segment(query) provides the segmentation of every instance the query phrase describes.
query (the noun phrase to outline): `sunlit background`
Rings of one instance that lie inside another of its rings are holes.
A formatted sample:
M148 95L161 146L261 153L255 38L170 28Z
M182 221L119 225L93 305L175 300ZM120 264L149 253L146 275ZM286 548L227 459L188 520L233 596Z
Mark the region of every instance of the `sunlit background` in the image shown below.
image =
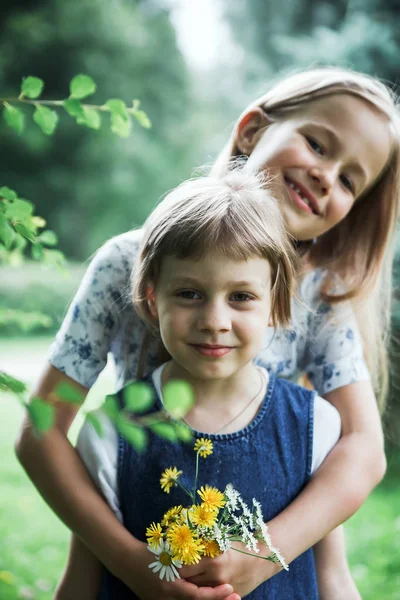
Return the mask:
M161 195L189 176L197 166L210 165L228 137L233 123L248 103L266 91L272 81L295 69L323 64L346 66L377 76L396 87L399 81L400 9L393 0L238 0L80 0L74 3L63 0L2 0L0 15L0 98L16 97L23 76L34 75L46 81L44 97L55 100L67 97L70 78L81 72L93 76L98 88L91 101L100 104L115 96L129 103L137 97L153 124L149 130L136 126L128 140L113 136L106 122L98 132L79 127L63 113L55 136L47 137L31 122L22 137L0 122L0 186L7 185L36 205L37 211L59 236L59 246L69 260L67 273L30 262L19 266L20 258L16 253L7 266L0 252L0 306L45 313L52 322L22 329L0 321L0 367L32 384L42 369L48 347L93 252L109 237L140 225ZM12 447L22 412L18 404L3 394L0 405L2 463L0 467L0 600L23 598L50 599L65 560L68 533L39 497L14 459ZM352 572L365 600L393 600L400 597L400 531L399 490L398 408L395 376L399 361L394 344L391 409L386 418L389 459L389 475L346 527ZM112 384L112 373L105 373L88 402L96 402ZM395 299L393 319L395 337L400 331L399 308ZM400 277L399 259L395 263L396 294Z

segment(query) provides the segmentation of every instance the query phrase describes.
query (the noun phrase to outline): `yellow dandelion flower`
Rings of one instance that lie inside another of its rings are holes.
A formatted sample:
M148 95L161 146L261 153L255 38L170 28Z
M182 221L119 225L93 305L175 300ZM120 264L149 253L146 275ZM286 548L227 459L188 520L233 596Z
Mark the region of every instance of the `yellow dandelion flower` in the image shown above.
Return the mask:
M162 474L160 479L161 489L167 493L169 493L171 488L175 485L178 479L182 472L175 467L171 467L166 469Z
M217 517L218 513L218 509L212 510L207 510L204 505L194 505L190 512L190 519L193 524L197 526L207 527L211 527L215 524Z
M194 449L201 457L205 458L213 453L213 444L211 440L209 439L204 438L200 438L195 442Z
M163 539L163 534L162 529L160 523L153 522L146 530L146 537L150 546L154 548L157 548Z
M181 525L175 524L170 529L167 534L171 549L174 556L175 557L186 565L196 564L200 561L204 548L201 540L195 538L193 532L188 525Z
M165 513L161 522L162 526L168 527L172 524L177 522L181 514L182 510L182 506L180 504L179 506L175 506L170 509Z
M199 495L203 501L202 506L208 511L214 511L219 508L221 508L227 503L224 499L224 494L220 492L217 488L207 485L204 487L203 485L198 492Z
M202 541L204 545L204 555L213 558L218 556L222 554L222 552L216 540L202 540Z

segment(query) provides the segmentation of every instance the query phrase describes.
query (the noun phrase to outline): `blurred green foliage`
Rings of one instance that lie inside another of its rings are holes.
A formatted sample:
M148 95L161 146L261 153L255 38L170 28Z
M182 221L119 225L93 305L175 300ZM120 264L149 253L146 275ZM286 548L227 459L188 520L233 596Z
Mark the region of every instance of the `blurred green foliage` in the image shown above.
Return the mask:
M108 237L141 223L160 195L186 176L194 162L191 151L188 117L190 98L188 71L176 44L175 33L162 2L145 3L135 0L112 2L83 0L78 3L59 0L49 2L15 1L2 3L0 54L0 87L3 96L14 95L23 76L34 75L46 81L46 96L50 99L68 97L70 78L81 72L90 74L98 84L92 102L100 104L107 98L121 97L129 101L138 97L154 125L151 134L136 126L132 136L125 140L114 139L106 126L92 133L72 126L68 115L61 115L55 137L47 139L31 123L22 140L4 125L0 127L1 140L1 179L21 194L33 200L38 212L59 235L61 248L71 258L85 258Z

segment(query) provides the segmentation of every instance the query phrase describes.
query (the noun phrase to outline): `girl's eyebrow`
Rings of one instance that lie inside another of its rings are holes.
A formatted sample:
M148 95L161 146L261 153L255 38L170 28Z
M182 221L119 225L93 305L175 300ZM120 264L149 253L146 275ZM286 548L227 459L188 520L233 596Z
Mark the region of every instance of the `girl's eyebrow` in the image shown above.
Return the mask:
M311 121L308 123L312 126L322 130L329 138L331 143L336 147L341 148L343 147L343 143L337 133L329 127L321 123L313 121ZM354 161L351 165L351 169L352 168L359 173L364 180L364 184L368 179L368 175L366 171L363 167L358 161Z
M171 277L169 281L169 284L174 286L179 285L188 285L199 286L204 285L204 282L192 277L188 276L179 276L175 278ZM226 285L230 287L250 287L259 284L258 278L251 279L251 278L247 280L235 280L226 282Z

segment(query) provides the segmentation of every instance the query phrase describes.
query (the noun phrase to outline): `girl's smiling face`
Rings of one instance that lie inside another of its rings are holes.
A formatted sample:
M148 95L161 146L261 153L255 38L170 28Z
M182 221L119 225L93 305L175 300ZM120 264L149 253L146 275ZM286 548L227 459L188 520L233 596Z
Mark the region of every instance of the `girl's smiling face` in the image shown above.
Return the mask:
M201 260L184 259L168 256L163 259L160 275L148 303L151 314L157 320L163 343L175 362L176 367L185 377L205 380L216 379L236 379L244 374L243 369L250 364L262 346L270 312L270 266L266 259L258 258L237 261L214 252L206 254Z
M307 104L281 119L271 122L261 136L256 136L249 120L243 119L243 128L239 126L238 147L242 150L241 140L250 145L252 135L255 142L245 168L259 171L268 170L271 176L273 188L278 185L278 193L289 232L298 240L307 240L320 235L332 228L344 218L351 209L355 201L371 188L388 162L391 148L391 140L387 118L365 101L351 94L342 93L324 97Z

